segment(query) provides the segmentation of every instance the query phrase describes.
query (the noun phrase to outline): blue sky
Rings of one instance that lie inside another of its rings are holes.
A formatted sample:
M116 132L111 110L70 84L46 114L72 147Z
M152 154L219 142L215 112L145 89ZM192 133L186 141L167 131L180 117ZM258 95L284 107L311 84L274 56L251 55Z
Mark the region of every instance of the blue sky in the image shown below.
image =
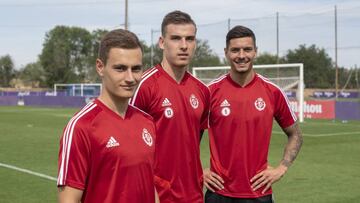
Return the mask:
M276 55L276 12L279 12L279 22L280 56L286 54L287 50L296 48L301 44L309 45L314 44L326 50L330 57L334 57L334 6L337 5L338 11L338 65L347 67L360 66L360 0L320 0L316 1L268 0L255 0L251 1L237 0L228 0L224 1L212 0L129 0L129 16L130 30L138 34L139 38L150 44L151 40L151 30L159 30L162 19L165 14L175 9L184 11L189 13L198 25L198 38L208 40L211 47L218 56L223 57L224 40L228 25L228 19L230 19L230 25L241 24L249 27L254 30L258 40L259 53L268 52ZM91 30L99 28L104 29L112 29L122 27L124 22L124 0L54 0L50 1L40 0L0 0L0 56L10 53L17 69L28 63L35 62L42 49L45 33L57 25L79 26ZM154 32L155 42L159 36L159 32Z

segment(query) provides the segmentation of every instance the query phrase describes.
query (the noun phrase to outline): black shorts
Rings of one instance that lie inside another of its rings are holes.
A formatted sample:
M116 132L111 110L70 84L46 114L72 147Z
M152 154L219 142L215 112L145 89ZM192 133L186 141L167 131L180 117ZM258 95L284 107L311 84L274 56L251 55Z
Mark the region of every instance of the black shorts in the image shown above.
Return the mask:
M257 198L234 198L220 195L211 191L207 190L205 196L205 203L275 203L272 197L272 195L269 195Z

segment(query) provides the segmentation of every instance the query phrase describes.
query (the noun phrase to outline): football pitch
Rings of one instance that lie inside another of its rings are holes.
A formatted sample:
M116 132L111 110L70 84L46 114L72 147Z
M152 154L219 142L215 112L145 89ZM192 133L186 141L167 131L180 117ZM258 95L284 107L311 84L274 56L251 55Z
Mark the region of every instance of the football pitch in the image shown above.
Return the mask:
M21 107L8 107L0 106L0 203L23 203L56 202L57 187L56 189L57 161L59 140L64 126L77 109ZM274 194L276 203L335 203L360 202L360 121L350 121L306 120L301 126L304 137L303 148L294 164L283 178L273 186ZM275 165L280 161L283 151L283 147L287 139L275 123L273 131L269 160L270 164ZM201 156L204 167L208 166L209 159L208 138L205 134L201 143Z

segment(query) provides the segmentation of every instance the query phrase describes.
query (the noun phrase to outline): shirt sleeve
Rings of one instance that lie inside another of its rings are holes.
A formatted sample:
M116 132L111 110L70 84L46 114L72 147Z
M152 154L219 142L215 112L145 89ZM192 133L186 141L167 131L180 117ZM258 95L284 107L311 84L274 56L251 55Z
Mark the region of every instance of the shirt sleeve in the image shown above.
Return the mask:
M76 119L70 121L67 126L64 130L62 137L60 141L60 145L58 165L59 172L57 186L68 186L83 190L84 189L89 170L90 158L90 143L85 129L76 123Z
M201 118L201 129L204 130L209 128L209 122L210 106L210 93L209 88L206 87L204 91L204 111Z
M285 128L290 126L295 123L297 119L295 114L291 108L290 103L286 95L282 90L279 89L274 93L275 97L275 104L276 102L275 109L275 114L274 116L276 120L282 128Z

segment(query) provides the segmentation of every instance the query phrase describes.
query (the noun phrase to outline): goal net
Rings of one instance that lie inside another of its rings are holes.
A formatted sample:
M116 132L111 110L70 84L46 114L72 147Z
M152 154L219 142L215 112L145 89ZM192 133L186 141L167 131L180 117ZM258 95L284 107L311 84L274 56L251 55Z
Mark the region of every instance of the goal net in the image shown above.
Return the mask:
M291 64L280 64L258 65L254 65L253 67L257 73L267 78L285 91L289 98L291 107L294 111L294 112L298 113L299 121L303 123L303 115L304 93L303 65L302 63L293 63ZM225 74L230 70L230 66L220 66L216 67L193 67L192 71L193 75L202 81L206 84L219 77Z

